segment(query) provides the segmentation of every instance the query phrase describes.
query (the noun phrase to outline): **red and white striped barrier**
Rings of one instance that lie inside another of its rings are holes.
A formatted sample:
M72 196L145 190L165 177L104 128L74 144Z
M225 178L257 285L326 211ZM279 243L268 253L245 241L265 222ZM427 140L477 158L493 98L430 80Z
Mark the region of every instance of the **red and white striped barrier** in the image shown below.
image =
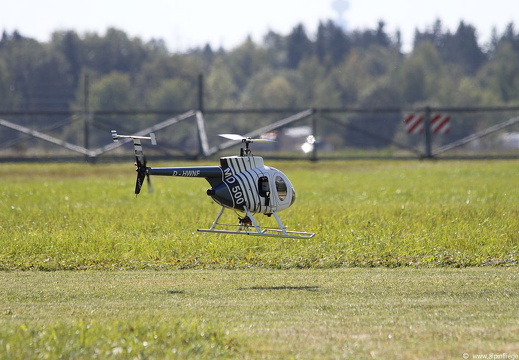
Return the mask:
M447 134L450 130L451 125L450 124L450 115L437 114L433 114L431 118L431 129L432 133L437 134Z
M404 123L405 129L409 134L422 134L424 131L424 113L412 113L407 115L404 119ZM439 114L432 114L430 119L431 123L431 133L436 134L447 134L450 130L450 115Z

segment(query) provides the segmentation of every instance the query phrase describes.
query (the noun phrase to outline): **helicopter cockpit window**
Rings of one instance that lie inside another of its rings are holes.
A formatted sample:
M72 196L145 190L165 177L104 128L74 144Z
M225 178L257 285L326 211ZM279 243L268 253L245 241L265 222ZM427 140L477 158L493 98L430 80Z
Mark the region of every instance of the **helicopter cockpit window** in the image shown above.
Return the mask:
M279 200L284 201L287 195L287 186L285 181L280 176L276 176L275 180L275 184L279 199Z

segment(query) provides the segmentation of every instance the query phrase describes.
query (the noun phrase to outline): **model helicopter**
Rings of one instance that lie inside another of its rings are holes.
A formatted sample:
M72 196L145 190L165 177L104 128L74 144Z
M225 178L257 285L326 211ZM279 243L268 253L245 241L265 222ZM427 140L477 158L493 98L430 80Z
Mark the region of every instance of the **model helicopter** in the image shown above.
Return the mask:
M197 229L202 232L255 235L291 238L314 238L314 233L287 230L278 216L278 212L291 206L296 198L295 190L286 175L272 167L265 166L262 157L254 156L250 148L250 144L256 142L269 142L273 140L261 139L254 139L233 134L219 134L223 137L232 140L240 141L245 145L240 150L240 156L221 157L219 166L159 167L161 168L148 167L142 148L141 140L150 140L152 144L156 145L155 135L145 136L120 135L112 129L112 138L115 142L122 138L128 138L133 140L136 160L137 176L135 194L139 194L146 178L150 186L150 175L206 178L211 187L207 191L207 195L222 207L209 229ZM238 224L232 225L218 223L225 209L235 210L238 214ZM274 216L279 228L269 228L261 227L255 218L256 214L263 214L269 217Z

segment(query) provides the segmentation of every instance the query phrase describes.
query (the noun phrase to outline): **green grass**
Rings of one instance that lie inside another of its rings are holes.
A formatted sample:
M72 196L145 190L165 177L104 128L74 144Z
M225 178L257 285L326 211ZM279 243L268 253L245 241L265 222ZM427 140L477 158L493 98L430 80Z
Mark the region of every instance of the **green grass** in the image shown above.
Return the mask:
M202 179L154 177L155 194L144 193L137 198L133 195L134 173L132 164L102 165L19 165L1 164L0 169L0 270L122 269L247 268L331 268L349 266L427 266L518 265L519 189L516 185L518 161L425 162L403 161L352 161L312 163L302 162L273 163L290 177L297 191L297 203L279 214L289 229L316 232L316 237L309 240L280 239L199 233L195 229L209 226L220 208L204 194L209 185ZM235 213L227 212L227 222L236 223ZM274 220L261 216L260 222L273 225Z
M517 172L519 161L422 162L406 161L354 161L346 162L282 162L270 164L287 173L298 192L295 205L280 214L289 229L316 232L316 237L308 240L283 239L198 233L197 228L210 226L219 208L205 194L208 184L202 179L154 177L155 194L133 196L135 170L131 163L110 165L64 164L0 164L0 350L0 359L53 358L97 359L114 358L238 358L307 359L322 358L457 359L480 354L517 354L519 349L517 311L519 280L519 231ZM227 222L236 222L235 214L228 213ZM272 224L273 219L261 218L262 223Z
M462 359L464 354L517 354L519 348L517 310L519 295L519 274L515 267L456 268L377 268L373 269L359 268L288 270L261 269L223 270L112 271L0 272L0 359L59 358L93 359L167 358L334 359L340 358L431 359Z

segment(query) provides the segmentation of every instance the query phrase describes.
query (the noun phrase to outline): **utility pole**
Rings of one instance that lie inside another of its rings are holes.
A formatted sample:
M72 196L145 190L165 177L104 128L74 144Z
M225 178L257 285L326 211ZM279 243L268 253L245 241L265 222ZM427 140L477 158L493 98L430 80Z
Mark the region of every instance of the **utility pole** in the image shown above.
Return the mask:
M84 87L83 108L83 112L84 134L84 148L88 150L90 141L89 126L91 114L89 108L89 75L85 73L84 78Z

